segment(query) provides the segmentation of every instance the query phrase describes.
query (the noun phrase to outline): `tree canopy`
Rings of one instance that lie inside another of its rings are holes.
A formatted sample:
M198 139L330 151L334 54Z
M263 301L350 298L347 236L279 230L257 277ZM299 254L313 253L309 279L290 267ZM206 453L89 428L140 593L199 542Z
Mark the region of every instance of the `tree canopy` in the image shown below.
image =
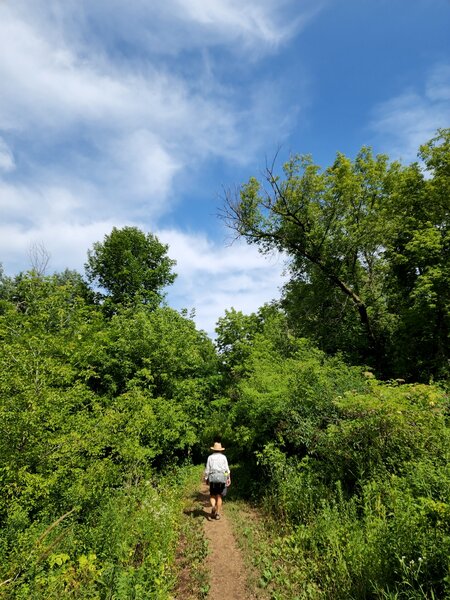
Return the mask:
M227 195L223 217L232 229L265 252L280 250L288 255L291 278L285 289L284 305L297 332L312 338L328 351L342 351L354 360L373 364L380 374L425 378L446 373L448 366L445 349L448 345L450 311L449 176L449 150L450 130L440 130L435 138L420 148L419 156L423 162L404 166L383 155L374 156L370 148L364 146L353 161L339 152L332 166L322 171L309 156L293 156L283 167L283 177L276 174L273 165L266 168L264 185L254 177L241 187L237 195Z
M156 236L150 233L146 234L136 227L126 227L119 229L114 227L109 235L106 235L103 242L96 242L88 253L88 259L85 267L87 276L90 282L99 286L106 291L99 296L103 301L107 300L113 304L127 305L140 303L157 306L163 297L162 288L174 282L176 275L171 271L176 262L167 256L168 246L160 242Z

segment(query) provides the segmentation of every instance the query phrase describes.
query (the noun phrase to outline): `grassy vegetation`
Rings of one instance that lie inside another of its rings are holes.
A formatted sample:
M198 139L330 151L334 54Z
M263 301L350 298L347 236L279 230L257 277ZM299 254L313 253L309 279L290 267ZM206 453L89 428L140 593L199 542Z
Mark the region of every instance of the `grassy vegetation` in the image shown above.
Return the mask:
M65 598L119 599L136 600L152 598L159 600L169 600L177 580L177 572L174 566L180 532L186 537L191 560L195 552L201 555L200 538L184 515L185 498L192 494L193 487L198 484L198 470L187 467L175 471L156 481L149 480L127 485L110 496L99 508L81 522L73 513L60 519L36 535L44 526L36 523L33 532L27 531L28 539L18 539L17 553L8 564L0 592L2 598L46 600Z
M343 599L404 600L443 600L450 597L446 587L449 551L448 528L449 518L447 504L414 499L399 486L390 491L390 497L396 501L395 512L389 512L377 486L370 486L362 505L360 501L321 502L307 522L297 525L268 513L261 508L251 507L243 499L228 504L227 510L234 526L236 537L247 564L253 571L253 583L260 597L266 597L272 600L325 600ZM430 524L431 514L435 523Z
M183 514L180 525L180 534L175 565L176 582L174 590L175 598L186 600L200 600L207 597L209 590L209 573L205 560L208 554L208 545L204 533L203 520L198 516L204 511L199 499L199 483L204 467L198 466L192 469L193 476L191 480L191 485L186 489L187 493L183 505Z

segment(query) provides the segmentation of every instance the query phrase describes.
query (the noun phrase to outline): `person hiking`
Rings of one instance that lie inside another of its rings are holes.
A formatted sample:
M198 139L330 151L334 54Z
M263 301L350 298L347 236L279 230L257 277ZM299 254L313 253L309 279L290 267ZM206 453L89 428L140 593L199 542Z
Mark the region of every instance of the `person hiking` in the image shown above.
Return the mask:
M210 449L214 451L208 457L204 474L204 478L210 489L211 519L220 519L220 515L222 506L222 499L227 488L231 482L229 466L227 459L223 453L224 449L220 442L215 442Z

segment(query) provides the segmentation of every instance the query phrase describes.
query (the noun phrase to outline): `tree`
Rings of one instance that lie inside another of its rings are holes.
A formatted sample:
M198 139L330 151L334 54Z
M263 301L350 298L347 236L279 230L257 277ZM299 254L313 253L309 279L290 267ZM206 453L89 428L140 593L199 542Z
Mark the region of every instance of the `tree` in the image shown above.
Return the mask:
M160 243L157 237L150 233L146 234L135 227L126 227L118 229L114 227L111 234L105 236L103 243L96 242L88 253L88 260L85 267L88 280L107 291L99 296L104 302L107 298L111 304L131 305L140 303L155 306L163 299L162 288L174 282L176 275L171 271L176 262L167 256L168 246Z
M245 375L246 361L251 352L258 335L262 335L270 341L282 356L289 356L296 348L296 343L288 326L285 313L280 308L276 302L264 304L257 312L247 315L233 308L225 311L225 315L218 319L216 330L217 335L216 344L222 370L229 381L234 383Z
M243 368L243 364L250 351L255 335L261 328L261 323L256 314L247 315L232 308L229 310L225 310L225 315L218 319L216 329L217 337L216 344L220 359L223 371L230 376L238 377Z
M227 194L223 215L226 222L238 235L259 246L261 252L269 252L275 249L286 253L290 261L291 280L285 289L284 304L301 335L309 335L330 352L342 350L360 362L373 364L383 376L395 375L393 344L407 314L421 325L426 313L435 312L432 299L439 289L440 323L445 325L440 347L432 350L437 356L428 375L439 372L446 363L443 336L448 343L448 300L449 280L445 266L448 246L448 175L450 130L442 130L436 138L422 148L421 154L430 175L426 178L417 163L406 168L397 162L390 163L386 155L374 156L369 148L363 148L353 161L339 152L332 166L323 171L307 156L293 156L284 166L284 179L277 175L273 165L265 168L265 188L255 177L240 188L239 194ZM403 310L412 291L424 300L428 310L422 313ZM424 250L426 254L426 275L419 263ZM408 377L426 376L420 371L409 369ZM441 265L437 273L431 266L437 258ZM397 272L394 266L393 255L399 256ZM395 279L395 294L391 285ZM402 249L409 252L407 258ZM434 291L430 296L430 284Z
M273 166L266 168L265 179L269 187L265 190L254 177L241 188L239 198L227 197L225 213L226 221L238 234L246 237L249 242L258 244L263 253L276 249L289 254L291 272L294 280L302 280L310 286L318 279L325 281L328 287L338 290L340 298L353 306L365 331L369 353L379 360L383 353L380 336L371 313L371 300L376 298L381 273L380 262L383 240L382 236L383 226L379 219L379 209L387 192L393 167L389 168L386 155L374 157L369 148L363 148L353 162L342 154L338 154L333 166L322 172L309 156L293 156L284 167L285 181L274 173Z
M445 378L449 371L450 293L450 238L449 234L450 196L450 129L438 131L437 136L420 148L419 156L425 169L416 163L406 168L398 179L395 192L387 208L390 214L388 232L384 256L386 260L386 282L388 310L397 315L397 325L395 331L395 345L392 349L392 361L406 377L416 376L425 381L432 377Z
M299 337L305 337L313 340L321 349L329 354L333 354L337 351L341 352L351 364L358 364L367 353L367 337L365 329L360 320L355 318L355 310L351 301L336 287L332 287L325 276L317 271L307 278L299 276L291 278L283 288L283 296L280 303L286 312L289 325L294 333Z

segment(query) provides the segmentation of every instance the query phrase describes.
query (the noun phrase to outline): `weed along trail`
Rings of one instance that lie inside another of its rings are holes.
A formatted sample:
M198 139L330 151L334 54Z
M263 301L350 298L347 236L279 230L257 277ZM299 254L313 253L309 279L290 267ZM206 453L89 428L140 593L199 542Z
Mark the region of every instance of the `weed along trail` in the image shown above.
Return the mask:
M209 493L207 484L202 483L200 498L208 517L204 519L204 528L209 547L209 551L207 559L210 581L209 598L223 598L229 600L244 600L256 598L248 588L246 568L232 531L228 518L225 504L220 520L211 519L210 514Z

